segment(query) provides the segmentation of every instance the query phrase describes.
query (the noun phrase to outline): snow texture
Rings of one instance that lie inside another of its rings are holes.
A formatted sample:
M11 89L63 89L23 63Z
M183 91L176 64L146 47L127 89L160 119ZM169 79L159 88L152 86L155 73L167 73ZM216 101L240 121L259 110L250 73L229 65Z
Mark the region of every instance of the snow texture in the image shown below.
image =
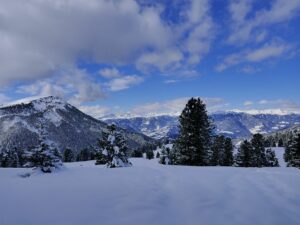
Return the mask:
M132 159L133 167L117 169L108 169L103 166L95 166L93 161L73 163L66 163L65 168L52 174L45 174L37 173L23 179L19 175L32 171L28 169L0 169L0 225L7 225L100 225L113 225L136 224L150 225L154 224L167 225L197 225L201 224L210 225L228 224L235 225L264 225L268 224L277 225L287 224L292 225L299 224L300 218L300 170L293 168L259 168L208 167L165 166L158 164L157 160ZM281 154L283 148L275 148L276 153Z

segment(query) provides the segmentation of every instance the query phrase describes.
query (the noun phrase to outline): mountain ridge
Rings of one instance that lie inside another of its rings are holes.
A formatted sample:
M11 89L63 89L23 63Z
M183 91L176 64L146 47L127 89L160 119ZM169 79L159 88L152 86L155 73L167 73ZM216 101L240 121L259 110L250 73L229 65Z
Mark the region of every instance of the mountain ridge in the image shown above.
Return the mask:
M16 147L24 150L32 146L35 146L38 142L41 124L43 124L44 129L46 130L47 140L50 144L62 151L67 147L72 149L77 152L84 148L96 147L98 138L100 138L102 132L106 130L107 124L92 117L82 112L78 109L60 98L52 96L48 96L40 99L33 100L28 103L24 103L7 106L0 108L0 145L2 149L9 149ZM153 139L142 134L131 131L127 131L122 128L118 128L124 136L128 143L128 144L132 149L137 148L145 144L156 143Z

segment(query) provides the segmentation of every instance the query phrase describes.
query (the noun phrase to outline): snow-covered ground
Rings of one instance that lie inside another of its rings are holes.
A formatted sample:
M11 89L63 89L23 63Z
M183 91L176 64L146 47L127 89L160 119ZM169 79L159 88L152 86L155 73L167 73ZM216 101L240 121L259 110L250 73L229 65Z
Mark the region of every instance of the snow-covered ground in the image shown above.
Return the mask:
M152 224L167 225L215 225L219 224L242 225L270 225L280 225L284 224L291 225L300 223L300 170L293 168L260 168L205 167L167 166L159 165L156 160L132 159L133 168L107 169L102 166L95 166L92 161L66 164L64 169L51 174L35 174L28 178L18 177L30 169L0 169L0 225L7 225L124 225L128 224L148 225ZM281 154L283 149L277 148L276 153Z

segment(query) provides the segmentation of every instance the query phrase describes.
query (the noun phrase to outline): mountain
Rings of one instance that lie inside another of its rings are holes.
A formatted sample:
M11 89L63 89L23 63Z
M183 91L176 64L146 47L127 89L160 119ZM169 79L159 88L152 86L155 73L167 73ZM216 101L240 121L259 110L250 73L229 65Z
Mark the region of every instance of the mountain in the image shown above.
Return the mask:
M238 139L249 138L252 134L257 133L266 134L286 129L300 124L300 115L295 114L283 115L261 114L252 114L232 112L220 112L211 114L210 116L216 127L216 133L225 135L234 139ZM175 138L178 134L178 117L166 115L150 117L140 117L118 118L111 115L110 117L104 117L103 120L108 123L114 123L119 126L129 130L139 132L156 139L167 137Z
M106 130L106 123L100 121L82 112L75 107L71 105L59 98L51 96L31 101L31 102L25 104L23 103L0 108L0 147L3 149L10 149L13 147L17 147L21 149L26 149L31 146L35 146L38 142L41 127L41 123L45 130L47 142L56 147L61 151L68 147L77 152L84 148L97 145L97 140L101 135L102 131ZM153 139L142 134L126 130L122 128L118 128L123 134L128 144L132 148L137 148L143 145L156 143Z

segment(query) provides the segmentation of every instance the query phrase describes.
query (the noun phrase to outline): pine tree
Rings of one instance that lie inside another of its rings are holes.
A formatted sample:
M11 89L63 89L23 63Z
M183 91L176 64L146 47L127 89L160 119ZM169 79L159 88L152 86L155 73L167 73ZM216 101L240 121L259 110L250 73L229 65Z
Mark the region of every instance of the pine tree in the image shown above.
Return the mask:
M107 159L106 155L103 154L101 150L99 151L97 151L95 157L96 160L95 165L102 165L106 164L107 160Z
M284 146L283 139L279 139L278 143L278 147L283 147Z
M8 152L6 150L2 150L0 154L0 167L7 168L5 167L9 167L9 159Z
M267 165L265 166L270 167L279 167L279 163L275 153L275 151L270 148L269 147L266 151L266 157Z
M191 98L186 105L179 118L179 136L175 142L174 149L176 155L176 159L175 164L189 165L200 166L204 166L209 164L210 152L211 147L212 131L213 127L207 114L206 107L200 98Z
M136 158L142 158L143 156L143 154L141 150L133 150L131 154L131 157Z
M8 166L12 168L16 168L20 167L20 163L18 154L15 148L14 150L10 152L9 157L10 161L9 159L10 163L9 163L10 165Z
M147 152L146 150L146 158L150 160L154 158L154 152L152 150L148 150Z
M287 166L292 167L296 167L300 168L300 134L299 134L295 137L294 137L289 141L285 151L284 158L287 163Z
M41 134L39 138L39 144L34 148L29 150L26 154L27 159L27 163L26 166L31 167L40 168L42 172L46 173L50 173L55 169L60 168L63 164L62 165L61 155L57 149L53 147L46 143L45 134L42 128L41 130Z
M160 158L160 154L157 150L156 154L156 158Z
M86 161L90 160L90 151L86 148L85 148L81 150L78 155L77 159L79 159L76 161Z
M64 156L63 159L64 157L64 162L73 162L74 160L74 156L73 152L70 148L66 148L64 152Z
M222 166L223 164L225 152L225 138L222 134L222 136L216 136L214 139L212 146L212 153L210 165L215 166Z
M231 138L227 138L225 139L224 148L224 153L223 166L232 166L234 162L233 153L233 149L234 149Z
M160 156L159 164L163 164L167 165L174 164L174 155L171 149L168 147L163 146L162 149Z
M237 166L242 167L249 167L253 166L252 164L253 160L251 156L253 151L253 149L251 143L249 141L245 140L241 145L237 153L235 162Z
M262 167L266 165L267 165L267 163L266 159L264 143L265 143L264 137L260 134L254 134L252 139L251 142L253 149L253 154L252 161L253 159L252 166L257 167Z
M117 131L115 125L113 124L114 125L109 125L107 128L108 132L103 132L102 137L99 141L99 144L102 151L102 154L106 156L106 166L109 168L122 167L131 166L131 164L128 159L128 148L126 142L123 137L121 133Z

